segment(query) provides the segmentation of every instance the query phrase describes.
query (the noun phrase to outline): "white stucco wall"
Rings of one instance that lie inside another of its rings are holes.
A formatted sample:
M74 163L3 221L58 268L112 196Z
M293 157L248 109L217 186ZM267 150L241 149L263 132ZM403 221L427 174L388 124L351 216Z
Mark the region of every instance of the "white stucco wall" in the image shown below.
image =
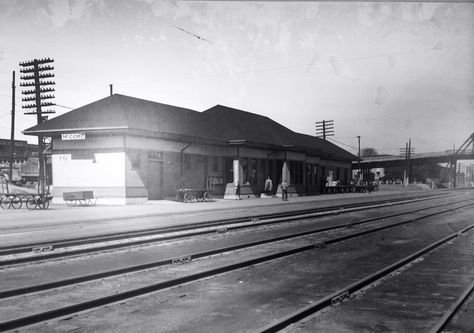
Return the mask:
M91 159L72 159L70 154L52 154L53 189L53 202L62 203L62 193L85 190L90 190L94 191L94 196L100 198L98 202L106 204L125 204L126 200L125 195L125 152L113 152L109 153L94 153L95 161Z

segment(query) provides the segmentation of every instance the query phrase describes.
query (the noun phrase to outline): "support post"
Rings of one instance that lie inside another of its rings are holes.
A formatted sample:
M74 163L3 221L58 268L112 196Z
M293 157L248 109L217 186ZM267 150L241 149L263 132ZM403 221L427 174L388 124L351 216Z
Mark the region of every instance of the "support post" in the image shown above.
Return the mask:
M180 179L179 184L181 190L183 187L183 177L184 171L183 167L184 151L192 145L192 141L191 143L189 143L184 147L180 150Z

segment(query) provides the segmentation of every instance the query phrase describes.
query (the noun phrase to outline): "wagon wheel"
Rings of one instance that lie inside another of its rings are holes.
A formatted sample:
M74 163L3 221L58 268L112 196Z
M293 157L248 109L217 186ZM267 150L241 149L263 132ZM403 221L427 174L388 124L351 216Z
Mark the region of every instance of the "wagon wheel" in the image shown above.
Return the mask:
M196 193L196 197L197 201L201 202L205 200L205 192L201 191L200 191Z
M21 197L17 196L14 196L11 200L11 206L15 209L20 209L22 206L22 201Z
M9 209L11 205L11 199L5 196L0 198L0 205L2 209Z
M188 194L187 192L184 196L184 202L187 202L185 203L192 201L193 197L193 195L192 194L188 192Z
M38 203L39 208L44 210L48 209L49 205L49 200L46 198L41 198L39 204Z
M31 210L36 209L36 208L38 205L38 203L36 199L32 196L30 198L29 196L26 202L26 207Z
M212 201L212 196L210 192L206 191L205 191L203 195L203 200L206 201Z

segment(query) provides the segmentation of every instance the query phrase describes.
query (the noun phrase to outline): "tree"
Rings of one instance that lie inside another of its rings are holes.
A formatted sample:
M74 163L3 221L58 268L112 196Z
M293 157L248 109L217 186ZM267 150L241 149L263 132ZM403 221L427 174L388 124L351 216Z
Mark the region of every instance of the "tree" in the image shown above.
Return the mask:
M361 157L368 157L377 156L378 154L378 152L373 148L365 148L361 149Z

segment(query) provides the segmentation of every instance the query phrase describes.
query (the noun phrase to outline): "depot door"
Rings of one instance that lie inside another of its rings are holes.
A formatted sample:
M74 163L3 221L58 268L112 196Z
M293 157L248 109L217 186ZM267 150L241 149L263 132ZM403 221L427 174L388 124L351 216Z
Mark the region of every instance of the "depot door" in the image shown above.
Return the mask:
M147 170L148 180L147 188L148 192L148 200L159 200L163 199L163 165L162 161L148 160Z

